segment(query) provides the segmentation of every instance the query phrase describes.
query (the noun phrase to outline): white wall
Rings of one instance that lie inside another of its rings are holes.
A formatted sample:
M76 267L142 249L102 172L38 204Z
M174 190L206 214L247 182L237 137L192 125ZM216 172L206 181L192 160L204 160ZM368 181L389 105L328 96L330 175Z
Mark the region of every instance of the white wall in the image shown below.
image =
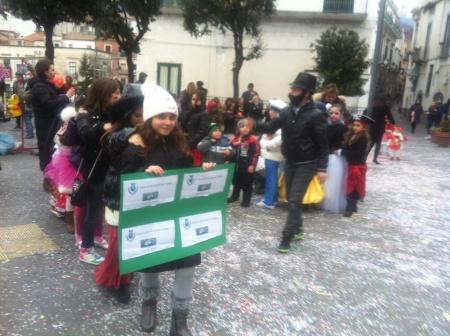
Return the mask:
M234 56L233 41L229 33L224 36L218 33L196 39L183 30L181 17L174 15L164 15L152 24L151 31L146 34L141 45L141 52L137 57L137 73L143 71L149 74L150 79L156 82L157 76L157 63L177 63L182 64L182 72L181 85L182 89L191 81L203 80L211 95L222 97L232 96L232 63ZM299 20L274 18L273 20L266 20L262 27L265 52L262 58L244 63L240 76L240 92L244 91L249 82L253 82L261 97L266 100L275 97L285 99L289 89L289 85L300 71L312 70L314 66L313 55L310 50L310 44L319 37L322 32L337 23L329 20L313 20L303 19ZM368 18L362 22L347 22L339 21L339 25L355 30L370 44L369 56L373 54L376 31L377 0L368 0ZM362 97L351 102L363 105L367 103L367 97ZM288 7L289 1L283 0L282 3ZM251 41L246 41L247 46ZM369 88L368 82L365 89Z
M86 49L90 48L91 49L95 49L95 41L74 40L70 40L66 39L62 42L64 47L69 48L69 47L74 48L79 48Z

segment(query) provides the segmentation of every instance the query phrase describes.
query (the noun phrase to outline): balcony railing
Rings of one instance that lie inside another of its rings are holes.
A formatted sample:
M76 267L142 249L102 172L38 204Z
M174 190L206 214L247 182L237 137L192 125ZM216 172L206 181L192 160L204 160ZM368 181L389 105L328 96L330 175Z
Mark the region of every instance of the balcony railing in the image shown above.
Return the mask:
M323 11L325 13L353 13L354 9L354 0L324 0Z
M397 40L401 38L401 30L399 24L395 22L391 14L387 13L385 13L384 20L385 23L389 28Z

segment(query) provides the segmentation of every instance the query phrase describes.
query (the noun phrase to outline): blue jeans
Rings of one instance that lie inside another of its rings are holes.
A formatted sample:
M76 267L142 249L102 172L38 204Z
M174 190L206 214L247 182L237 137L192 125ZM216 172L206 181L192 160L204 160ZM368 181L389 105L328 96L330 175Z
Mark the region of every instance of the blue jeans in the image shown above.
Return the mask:
M265 159L265 169L266 183L265 188L264 203L267 205L274 205L278 200L278 172L279 162L267 159Z
M34 137L34 132L32 120L32 110L25 110L25 112L23 114L24 121L26 132L26 136L29 137Z

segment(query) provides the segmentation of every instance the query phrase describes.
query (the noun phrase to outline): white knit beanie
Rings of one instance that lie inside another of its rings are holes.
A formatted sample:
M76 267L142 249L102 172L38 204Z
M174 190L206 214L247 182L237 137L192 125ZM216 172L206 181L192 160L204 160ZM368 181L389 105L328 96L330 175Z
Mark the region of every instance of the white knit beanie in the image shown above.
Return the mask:
M142 94L144 95L143 112L143 117L145 121L159 114L166 113L171 113L178 116L178 108L176 103L174 99L171 94L158 85L152 84L146 81L141 88Z
M74 107L70 106L66 106L62 111L61 110L60 117L63 122L69 122L69 120L77 115L77 113Z

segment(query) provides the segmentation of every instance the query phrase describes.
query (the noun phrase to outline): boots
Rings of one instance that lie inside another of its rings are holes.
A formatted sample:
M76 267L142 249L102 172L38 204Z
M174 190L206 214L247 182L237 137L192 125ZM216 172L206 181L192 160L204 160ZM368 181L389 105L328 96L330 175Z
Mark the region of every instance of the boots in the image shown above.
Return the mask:
M65 216L66 229L69 234L74 234L75 230L75 226L73 212L67 212L66 211Z
M241 189L235 186L234 185L232 195L227 199L227 203L231 203L236 202L239 198L240 190Z
M192 334L188 328L187 323L187 317L189 313L189 310L175 310L175 308L172 312L172 316L170 332L170 336L192 336Z
M147 332L151 332L156 328L157 318L157 302L154 298L153 300L149 300L143 301L142 305L142 309L141 313L142 313L140 324L142 331Z
M250 205L251 200L252 190L244 189L243 192L243 200L240 204L241 207L249 207Z
M352 197L347 197L347 205L345 211L343 215L345 217L351 217L353 213L357 211L356 202L357 202L356 199L350 198Z

